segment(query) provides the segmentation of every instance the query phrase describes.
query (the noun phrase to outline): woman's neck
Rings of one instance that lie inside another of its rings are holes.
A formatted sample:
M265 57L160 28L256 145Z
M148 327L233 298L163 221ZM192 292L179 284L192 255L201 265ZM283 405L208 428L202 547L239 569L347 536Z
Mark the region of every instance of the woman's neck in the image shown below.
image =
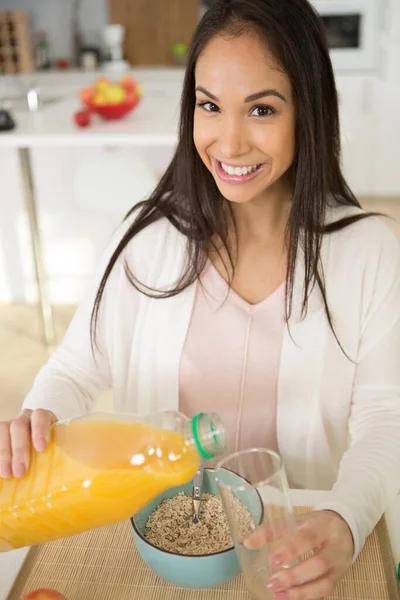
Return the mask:
M269 247L271 243L275 245L279 240L283 242L291 207L291 194L289 190L285 190L278 194L265 194L262 196L244 204L234 204L232 207L235 219L239 246L243 248L250 244L252 245L256 244L262 246Z
M267 197L265 193L262 198L258 198L244 204L231 204L236 225L236 231L232 228L225 243L220 240L209 253L209 258L220 274L241 297L251 304L256 304L271 294L285 281L287 269L287 247L285 234L291 207L291 194L287 193Z

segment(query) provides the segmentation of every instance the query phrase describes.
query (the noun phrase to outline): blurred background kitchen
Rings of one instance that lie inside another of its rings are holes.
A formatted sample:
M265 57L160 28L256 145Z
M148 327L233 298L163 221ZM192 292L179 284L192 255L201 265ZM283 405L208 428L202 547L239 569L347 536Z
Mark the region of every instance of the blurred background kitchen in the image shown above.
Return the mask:
M34 377L65 330L108 238L131 205L146 196L170 161L175 146L180 92L188 43L199 19L212 0L37 0L0 0L0 419L15 416ZM324 21L338 83L342 124L343 168L351 186L365 208L382 211L395 219L389 222L400 238L400 0L312 0ZM85 104L108 94L114 105L136 96L138 82L142 95L137 105L121 120L107 120L86 110ZM103 78L127 85L105 90ZM100 399L104 407L109 407L110 397Z

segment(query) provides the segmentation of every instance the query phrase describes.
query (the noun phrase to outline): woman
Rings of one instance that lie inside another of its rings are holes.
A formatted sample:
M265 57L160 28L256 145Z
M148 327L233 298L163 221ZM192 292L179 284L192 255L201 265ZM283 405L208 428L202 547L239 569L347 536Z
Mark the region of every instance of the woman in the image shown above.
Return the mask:
M86 298L80 306L59 349L40 372L18 418L0 427L1 475L21 477L28 465L31 439L38 450L46 448L51 422L90 410L101 392L112 386L116 411L141 412L178 408L189 415L200 410L216 410L229 428L231 450L260 445L276 448L283 456L291 486L332 490L328 500L305 519L293 544L274 559L277 565L289 563L312 548L315 556L283 571L268 584L276 598L315 599L328 595L362 548L366 538L400 487L400 254L398 244L381 220L363 212L340 171L340 144L337 97L332 69L320 20L306 0L217 0L202 20L193 38L183 90L179 143L171 164L150 199L131 211L113 243Z

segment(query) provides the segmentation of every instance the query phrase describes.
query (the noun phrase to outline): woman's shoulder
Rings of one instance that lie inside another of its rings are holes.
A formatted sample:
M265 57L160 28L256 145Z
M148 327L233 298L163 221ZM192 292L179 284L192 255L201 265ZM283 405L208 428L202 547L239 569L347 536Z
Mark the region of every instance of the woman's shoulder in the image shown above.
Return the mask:
M347 252L350 248L355 248L357 257L363 250L366 255L373 253L382 252L389 253L400 260L400 244L398 239L393 232L389 225L390 216L384 214L380 215L371 214L361 208L355 206L341 205L337 205L328 207L325 225L332 225L343 221L343 227L329 234L336 245Z
M133 235L129 241L125 244L123 254L125 258L137 255L137 251L145 252L149 249L154 251L156 247L165 245L169 243L177 243L183 236L172 224L166 217L155 218L155 219L146 225ZM138 221L140 217L139 207L135 207L124 219L113 233L112 240L116 247L129 233Z
M161 217L148 224L131 238L125 247L121 257L122 261L137 277L148 285L170 285L172 281L179 277L185 259L187 242L186 238L166 217ZM129 229L134 226L138 213L130 215L124 222L121 232L122 237L128 234Z
M387 223L385 217L375 216L368 216L367 212L355 207L339 207L334 209L332 223L355 216L364 216L365 218L360 219L328 235L329 243L328 259L330 276L339 290L346 289L347 295L352 290L359 290L364 297L375 295L379 289L379 294L384 295L390 290L396 289L400 291L400 245L399 241Z

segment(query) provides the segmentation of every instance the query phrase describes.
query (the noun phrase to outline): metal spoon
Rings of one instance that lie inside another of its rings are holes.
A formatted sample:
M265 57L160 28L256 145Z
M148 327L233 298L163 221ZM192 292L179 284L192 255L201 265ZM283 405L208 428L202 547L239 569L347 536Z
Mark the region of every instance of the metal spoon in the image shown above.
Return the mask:
M202 489L203 478L204 472L204 466L203 461L199 467L198 471L197 471L193 480L193 491L192 496L193 510L193 514L191 518L187 522L184 527L188 527L191 522L195 524L199 523L199 515L201 503Z

